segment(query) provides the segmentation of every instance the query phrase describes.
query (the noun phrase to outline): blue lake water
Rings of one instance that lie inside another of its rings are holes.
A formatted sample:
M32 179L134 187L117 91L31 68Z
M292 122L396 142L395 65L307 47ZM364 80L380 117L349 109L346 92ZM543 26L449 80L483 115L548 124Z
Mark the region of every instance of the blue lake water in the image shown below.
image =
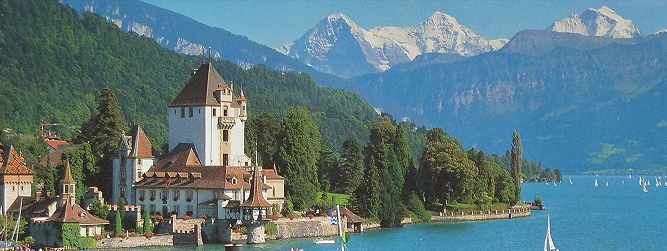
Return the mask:
M533 200L536 195L540 195L544 200L547 207L547 211L534 211L532 216L520 219L477 222L421 224L405 226L401 228L370 231L352 236L346 250L542 250L546 229L547 213L551 216L552 234L557 246L562 250L667 250L667 187L655 187L653 177L649 178L651 185L647 194L639 186L638 175L631 178L617 176L611 177L605 176L597 177L600 186L594 187L594 176L573 176L571 186L565 176L563 183L557 186L540 183L524 184L523 200ZM263 245L247 246L243 250L289 250L294 247L306 250L341 250L337 245L315 245L313 240L275 240ZM221 245L206 245L196 250L224 250Z

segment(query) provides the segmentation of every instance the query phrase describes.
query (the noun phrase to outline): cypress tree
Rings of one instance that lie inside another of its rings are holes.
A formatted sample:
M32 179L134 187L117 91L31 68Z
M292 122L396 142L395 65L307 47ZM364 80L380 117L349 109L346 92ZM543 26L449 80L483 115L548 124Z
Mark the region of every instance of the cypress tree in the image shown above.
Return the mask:
M120 210L119 206L115 212L114 225L114 232L116 236L121 236L121 235L123 231L123 226L122 217L120 212L121 208Z
M117 99L110 88L104 88L98 98L97 113L88 121L82 126L80 135L74 139L76 143L83 143L88 142L90 145L95 158L98 161L94 170L91 170L91 183L102 188L106 191L105 195L109 196L111 190L111 179L107 178L112 176L111 158L118 148L120 143L120 139L124 132L128 130L127 125L122 113ZM101 170L96 169L101 166Z
M511 167L513 174L514 181L515 187L515 195L513 199L512 204L516 204L520 200L521 190L522 169L523 161L523 149L519 133L518 131L514 131L512 136L511 157Z
M293 204L295 210L300 210L310 207L319 187L317 166L320 156L320 134L319 129L313 120L307 108L301 107L296 108L290 108L282 124L279 135L278 146L278 150L276 156L276 161L281 172L284 176L286 180L286 188L288 197Z
M150 215L147 210L144 210L143 215L143 224L142 229L144 234L153 232L153 224Z
M273 158L277 150L277 142L276 142L280 128L280 124L274 115L270 113L261 113L259 116L251 118L246 125L245 136L249 143L245 143L245 152L251 159L255 160L255 151L256 149L260 161L260 165L273 165Z

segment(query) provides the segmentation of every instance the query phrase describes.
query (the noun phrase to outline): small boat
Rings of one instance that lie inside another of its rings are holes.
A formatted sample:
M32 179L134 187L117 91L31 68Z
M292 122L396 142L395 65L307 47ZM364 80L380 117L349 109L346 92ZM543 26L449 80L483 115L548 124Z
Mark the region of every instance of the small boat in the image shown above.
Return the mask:
M605 186L609 187L607 186L609 186L609 182L607 181L606 180Z
M596 178L595 181L594 186L597 187L598 187L598 181Z
M570 177L569 179L569 183L572 184L574 183L572 181Z
M314 243L317 244L335 244L335 240L319 239L320 240L315 240Z
M556 247L552 238L551 232L550 217L548 216L547 232L546 235L544 243L544 251L558 251L560 250Z

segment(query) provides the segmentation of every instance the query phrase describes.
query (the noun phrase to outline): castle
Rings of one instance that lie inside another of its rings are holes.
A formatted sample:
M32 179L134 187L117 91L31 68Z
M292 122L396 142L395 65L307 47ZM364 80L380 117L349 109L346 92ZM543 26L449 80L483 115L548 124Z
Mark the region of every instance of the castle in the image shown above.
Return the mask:
M249 199L254 176L252 170L259 163L254 163L245 153L245 124L247 120L247 100L241 89L238 97L234 97L234 86L222 78L211 63L205 63L193 72L192 77L172 102L167 106L169 130L168 152L158 160L154 158L150 141L141 128L136 126L130 135L122 138L117 157L113 161L113 190L112 203L118 203L122 198L130 205L139 205L151 213L158 213L164 216L174 214L178 217L205 217L224 218L225 208L231 205L239 205ZM278 175L276 167L257 168L261 182L261 196L279 211L284 201L284 178Z

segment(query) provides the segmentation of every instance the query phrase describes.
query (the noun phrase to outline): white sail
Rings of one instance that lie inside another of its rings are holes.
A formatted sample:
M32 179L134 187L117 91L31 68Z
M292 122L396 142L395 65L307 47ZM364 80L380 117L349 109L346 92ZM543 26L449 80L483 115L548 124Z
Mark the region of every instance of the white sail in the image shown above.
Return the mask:
M551 228L550 221L550 217L548 216L547 232L546 235L544 243L544 251L559 251L559 250L555 245L551 235Z
M569 179L569 183L572 184L574 183L572 181L570 177Z
M596 178L595 181L594 186L597 187L598 187L598 181Z

